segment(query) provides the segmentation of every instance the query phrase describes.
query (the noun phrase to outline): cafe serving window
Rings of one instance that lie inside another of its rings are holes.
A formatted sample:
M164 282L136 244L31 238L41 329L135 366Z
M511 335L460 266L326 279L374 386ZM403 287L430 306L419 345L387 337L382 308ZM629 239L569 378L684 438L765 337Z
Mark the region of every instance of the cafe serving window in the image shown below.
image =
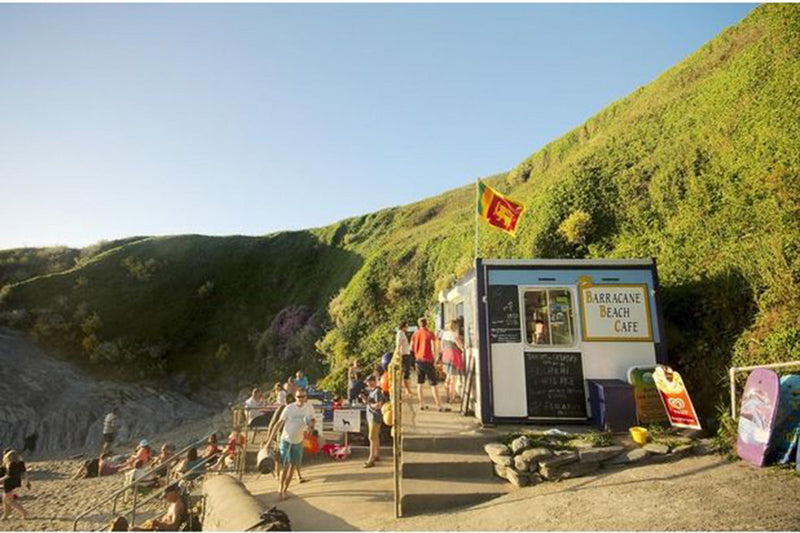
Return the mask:
M573 306L570 290L562 288L544 288L540 289L525 289L524 296L525 330L527 344L537 346L573 346L575 342L575 332Z

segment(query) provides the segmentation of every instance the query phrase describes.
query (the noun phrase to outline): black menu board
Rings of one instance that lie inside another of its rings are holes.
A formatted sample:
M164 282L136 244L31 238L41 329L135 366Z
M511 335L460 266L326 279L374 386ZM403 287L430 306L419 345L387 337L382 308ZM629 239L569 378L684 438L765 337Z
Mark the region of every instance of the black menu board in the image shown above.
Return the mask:
M489 285L488 290L488 299L489 335L490 343L521 343L521 330L518 285Z
M525 365L528 413L528 417L564 419L586 418L586 402L581 359L581 353L525 352Z

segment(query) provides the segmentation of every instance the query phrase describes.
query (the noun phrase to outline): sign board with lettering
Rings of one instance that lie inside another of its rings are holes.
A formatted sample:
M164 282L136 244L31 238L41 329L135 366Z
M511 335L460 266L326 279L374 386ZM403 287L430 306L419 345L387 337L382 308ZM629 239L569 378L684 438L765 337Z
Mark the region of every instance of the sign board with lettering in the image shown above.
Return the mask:
M323 427L324 421L324 415L322 411L317 411L314 416L315 420L315 424L314 428L318 433L318 435L321 439L324 435Z
M361 410L355 409L338 409L333 412L333 430L340 432L355 432L357 433L361 431Z
M519 302L519 289L517 285L489 285L488 290L488 303L489 335L490 343L522 343Z
M526 390L527 394L528 414L529 418L554 419L587 419L585 392L581 357L580 353L525 352Z
M649 366L647 367L633 367L629 369L627 375L629 383L633 386L637 417L639 424L647 424L668 422L668 418L653 378L653 374L655 370L656 366Z
M700 430L701 426L695 410L681 376L678 372L671 370L668 366L658 365L653 373L653 378L669 420L671 426Z
M583 340L588 342L603 341L622 341L651 342L653 339L648 288L646 284L608 285L594 285L584 282L580 287L580 294Z

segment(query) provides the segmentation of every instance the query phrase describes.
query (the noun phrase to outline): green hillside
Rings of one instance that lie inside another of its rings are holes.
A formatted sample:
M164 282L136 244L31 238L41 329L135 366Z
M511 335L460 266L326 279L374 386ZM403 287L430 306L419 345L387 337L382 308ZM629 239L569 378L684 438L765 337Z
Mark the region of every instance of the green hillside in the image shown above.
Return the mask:
M648 85L612 105L489 183L527 204L527 214L515 240L486 228L482 230L481 255L490 257L656 257L659 266L670 356L684 375L704 414L712 414L723 399L728 365L788 359L800 351L800 5L764 5ZM474 184L426 200L346 220L324 228L262 237L217 238L194 236L136 240L97 254L66 273L42 275L6 286L1 311L4 321L33 332L40 341L98 368L120 360L144 374L185 371L199 379L257 369L248 379L265 379L300 362L329 385L343 386L346 363L352 356L371 362L390 347L392 328L398 320L416 317L432 305L436 293L471 268L474 250Z

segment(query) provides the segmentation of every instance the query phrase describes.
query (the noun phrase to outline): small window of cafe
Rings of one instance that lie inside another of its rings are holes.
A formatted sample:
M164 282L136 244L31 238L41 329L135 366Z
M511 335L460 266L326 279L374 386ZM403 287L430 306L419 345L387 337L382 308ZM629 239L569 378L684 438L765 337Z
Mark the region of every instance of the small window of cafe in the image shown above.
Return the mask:
M451 289L440 293L437 314L438 328L456 319L464 342L471 395L470 411L484 424L513 423L587 423L592 414L588 385L594 380L626 380L629 368L669 364L663 340L663 329L656 264L654 259L596 260L545 259L518 260L478 259L474 269Z

